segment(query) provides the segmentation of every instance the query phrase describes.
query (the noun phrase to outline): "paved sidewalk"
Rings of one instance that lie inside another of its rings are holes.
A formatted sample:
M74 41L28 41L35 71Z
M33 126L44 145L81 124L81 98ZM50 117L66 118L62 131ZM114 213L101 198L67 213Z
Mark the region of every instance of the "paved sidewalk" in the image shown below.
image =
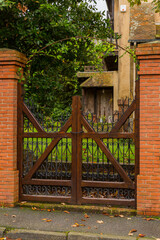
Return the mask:
M67 210L59 211L51 209L43 209L20 207L13 208L0 208L0 237L8 237L12 239L20 238L23 240L34 240L38 239L49 240L96 240L100 239L107 240L136 240L139 234L146 235L141 239L155 239L160 238L160 219L143 219L146 217L136 216L125 216L121 214L114 215L110 214L105 215L102 213L93 213L77 212L73 211L67 212ZM135 230L132 234L131 230ZM129 236L129 231L132 236Z

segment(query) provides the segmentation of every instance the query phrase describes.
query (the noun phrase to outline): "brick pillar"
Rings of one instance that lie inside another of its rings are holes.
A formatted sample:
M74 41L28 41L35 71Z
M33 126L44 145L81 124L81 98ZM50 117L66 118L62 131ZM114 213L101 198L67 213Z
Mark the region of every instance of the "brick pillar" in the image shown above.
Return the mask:
M138 73L140 81L140 132L140 170L137 181L137 209L140 214L156 215L160 215L160 41L159 43L155 43L139 44L136 53L138 59L140 63L140 70Z
M20 78L17 73L21 67L23 68L26 62L25 56L17 51L8 49L0 49L0 205L14 206L14 203L18 201L19 175L17 168L17 83Z

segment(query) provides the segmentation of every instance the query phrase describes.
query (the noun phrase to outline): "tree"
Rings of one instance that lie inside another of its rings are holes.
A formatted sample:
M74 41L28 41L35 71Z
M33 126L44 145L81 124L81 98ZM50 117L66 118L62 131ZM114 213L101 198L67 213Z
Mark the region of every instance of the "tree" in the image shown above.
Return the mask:
M79 84L76 77L76 72L82 70L85 64L100 66L102 60L103 52L107 53L115 48L104 41L99 41L95 44L94 39L107 39L112 34L114 36L110 26L109 20L105 19L101 13L95 11L95 7L90 5L88 0L16 0L12 1L6 0L0 0L0 14L1 18L0 25L0 46L8 48L16 49L21 52L25 53L29 60L28 65L29 72L26 72L26 95L31 96L36 103L45 109L58 106L65 108L71 101L71 96L79 91Z

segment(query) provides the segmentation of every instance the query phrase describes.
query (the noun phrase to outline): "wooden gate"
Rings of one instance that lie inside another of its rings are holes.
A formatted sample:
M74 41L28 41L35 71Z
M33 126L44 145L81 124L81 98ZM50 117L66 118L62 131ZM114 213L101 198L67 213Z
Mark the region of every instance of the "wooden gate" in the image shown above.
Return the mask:
M80 96L74 96L72 103L72 111L71 115L56 121L49 119L44 120L42 115L34 110L32 105L23 101L23 97L21 84L19 84L18 111L18 165L20 173L20 200L34 201L61 202L65 202L75 204L86 204L90 203L97 204L111 204L118 205L135 206L136 186L136 176L138 172L138 131L136 134L134 129L138 129L138 111L137 107L135 99L122 114L119 113L108 120L105 117L99 118L92 114L84 114L81 108ZM137 120L133 121L136 115Z

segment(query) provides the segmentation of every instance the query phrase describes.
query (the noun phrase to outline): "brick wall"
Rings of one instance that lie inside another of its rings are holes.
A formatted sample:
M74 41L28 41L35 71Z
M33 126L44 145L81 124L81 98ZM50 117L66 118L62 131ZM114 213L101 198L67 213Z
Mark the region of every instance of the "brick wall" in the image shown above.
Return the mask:
M140 63L140 69L139 73L140 81L140 173L137 180L137 209L140 214L156 215L160 215L160 42L156 42L158 43L140 44L137 49L136 53Z
M18 193L19 183L18 176L19 174L17 168L17 83L20 76L18 76L17 71L22 67L23 69L25 62L26 64L26 59L24 55L14 50L4 49L0 49L0 205L4 205L13 206L18 200Z

